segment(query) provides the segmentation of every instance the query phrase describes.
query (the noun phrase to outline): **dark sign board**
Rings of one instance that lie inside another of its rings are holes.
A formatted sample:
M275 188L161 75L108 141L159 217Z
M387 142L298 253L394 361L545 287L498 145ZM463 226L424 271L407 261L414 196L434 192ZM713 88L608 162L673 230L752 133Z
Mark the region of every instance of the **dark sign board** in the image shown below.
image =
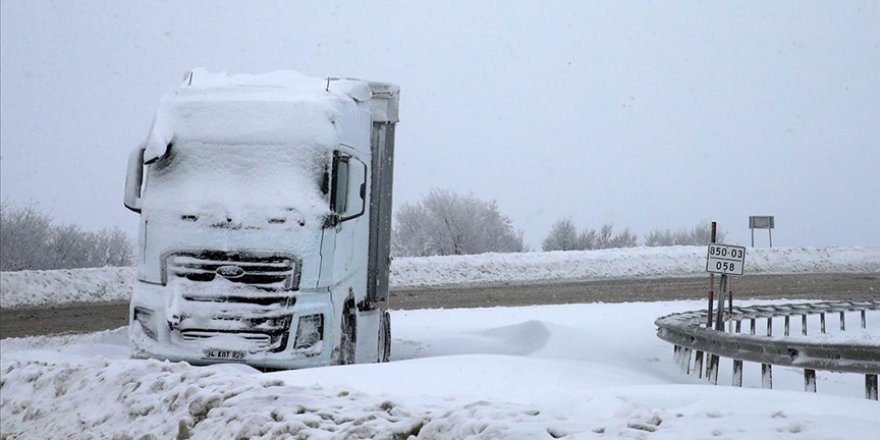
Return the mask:
M749 216L749 227L752 229L774 229L774 216Z

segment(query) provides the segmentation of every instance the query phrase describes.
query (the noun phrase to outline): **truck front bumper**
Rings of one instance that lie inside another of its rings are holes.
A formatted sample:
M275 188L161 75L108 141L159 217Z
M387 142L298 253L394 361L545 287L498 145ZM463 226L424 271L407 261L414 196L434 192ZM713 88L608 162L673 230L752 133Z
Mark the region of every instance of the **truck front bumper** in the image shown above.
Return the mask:
M137 281L135 285L129 311L130 324L129 333L133 357L186 361L196 365L230 362L241 362L258 368L277 369L288 369L327 365L331 363L333 343L328 339L335 315L329 291L307 291L285 292L286 299L278 301L279 293L273 292L262 297L259 292L251 292L247 295L193 295L191 290L185 291L172 287Z

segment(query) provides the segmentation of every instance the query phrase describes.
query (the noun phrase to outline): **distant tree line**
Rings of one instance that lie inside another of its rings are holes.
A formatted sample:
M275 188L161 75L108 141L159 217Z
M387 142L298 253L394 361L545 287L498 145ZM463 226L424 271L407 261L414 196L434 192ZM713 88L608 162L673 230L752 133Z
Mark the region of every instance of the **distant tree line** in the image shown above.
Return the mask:
M578 232L571 219L561 219L554 224L542 244L543 251L562 250L586 250L631 247L637 246L638 237L627 228L615 234L612 224L604 224L598 230L588 229Z
M546 251L565 250L582 250L633 247L638 245L638 237L632 233L627 228L616 234L611 224L605 224L598 230L588 229L578 232L573 222L569 219L563 218L554 223L542 244L542 249ZM705 245L709 243L711 231L710 223L704 222L689 228L657 230L652 231L646 235L644 242L645 246ZM716 242L725 242L724 231L716 230Z
M706 245L710 242L711 234L711 222L702 222L692 227L673 230L668 229L651 231L645 238L645 246L651 246L699 245ZM723 243L726 241L726 234L719 228L716 232L716 242Z
M392 255L397 256L435 256L477 254L491 252L522 252L527 250L521 231L515 230L510 219L499 212L496 202L480 200L472 195L462 195L446 190L432 189L425 198L416 203L405 203L395 211L395 224L392 231ZM569 250L586 250L633 247L639 245L639 237L627 228L618 231L609 222L596 229L587 228L579 230L571 219L563 218L554 223L541 244L544 251ZM644 246L701 245L709 244L710 222L703 222L689 228L653 230L644 237ZM719 230L716 237L718 242L725 242L725 234Z
M42 212L34 206L12 207L3 202L0 206L0 271L67 269L110 266L130 266L133 262L133 243L120 228L104 229L97 232L85 231L75 225L57 225L49 215Z

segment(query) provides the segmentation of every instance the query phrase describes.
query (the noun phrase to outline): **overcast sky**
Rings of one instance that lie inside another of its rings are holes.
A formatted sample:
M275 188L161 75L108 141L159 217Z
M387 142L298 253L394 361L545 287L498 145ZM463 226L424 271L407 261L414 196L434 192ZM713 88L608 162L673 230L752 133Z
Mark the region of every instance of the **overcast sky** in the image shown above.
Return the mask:
M294 69L315 76L351 76L399 83L402 92L395 175L394 204L417 201L432 188L446 188L494 201L536 249L554 220L569 216L581 229L609 222L643 235L653 229L686 227L703 220L717 220L733 242L749 244L748 215L775 214L774 246L880 245L880 2L636 2L552 1L374 2L271 2L1 1L0 15L0 185L3 200L14 203L36 202L60 221L94 229L118 225L135 235L137 216L122 207L126 155L146 136L158 99L193 67L249 73ZM765 233L758 235L758 245L767 245Z

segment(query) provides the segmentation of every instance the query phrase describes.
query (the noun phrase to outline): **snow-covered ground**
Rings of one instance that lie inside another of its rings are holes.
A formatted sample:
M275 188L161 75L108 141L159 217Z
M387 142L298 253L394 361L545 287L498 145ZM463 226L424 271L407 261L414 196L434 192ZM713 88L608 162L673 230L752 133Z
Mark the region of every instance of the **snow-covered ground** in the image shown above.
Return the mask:
M127 328L85 335L7 339L0 341L0 438L284 438L415 438L426 439L485 438L535 439L620 437L627 438L769 438L862 439L880 432L880 404L863 399L864 376L819 372L819 395L802 392L802 371L778 367L774 371L775 391L761 390L758 365L746 364L744 389L712 385L682 374L672 360L672 347L656 338L653 322L660 315L701 308L702 300L658 303L598 304L509 308L393 311L393 363L324 368L263 374L245 366L230 364L207 367L128 359ZM704 274L705 247L676 247L395 259L391 281L394 288L634 277L686 276ZM0 307L128 299L134 272L130 267L60 271L0 273ZM880 248L799 248L749 249L747 273L880 272ZM868 314L869 329L825 336L830 340L855 339L868 344L880 340L880 311ZM730 383L730 361L722 363L721 383Z
M703 307L702 300L654 303L596 304L507 308L393 311L393 362L262 374L239 364L196 368L186 364L128 359L126 328L86 335L0 340L0 438L291 438L477 439L627 438L646 439L756 439L779 438L818 439L868 439L880 432L880 404L863 398L864 376L818 372L818 394L804 393L800 369L774 368L774 391L759 389L759 365L745 364L745 388L707 385L700 379L683 375L672 360L672 347L656 338L653 322L658 316ZM880 340L880 311L868 314L868 330L852 329L858 339ZM723 361L719 383L730 383L730 361Z
M543 252L412 258L397 258L392 263L391 286L396 288L478 284L537 282L632 277L658 277L700 275L705 273L706 248L701 246L682 247L645 247L591 251ZM0 307L52 305L76 302L124 301L129 299L135 274L133 268L102 268L73 270L0 272ZM880 247L824 247L820 248L765 248L747 249L746 272L752 274L859 272L880 272Z

